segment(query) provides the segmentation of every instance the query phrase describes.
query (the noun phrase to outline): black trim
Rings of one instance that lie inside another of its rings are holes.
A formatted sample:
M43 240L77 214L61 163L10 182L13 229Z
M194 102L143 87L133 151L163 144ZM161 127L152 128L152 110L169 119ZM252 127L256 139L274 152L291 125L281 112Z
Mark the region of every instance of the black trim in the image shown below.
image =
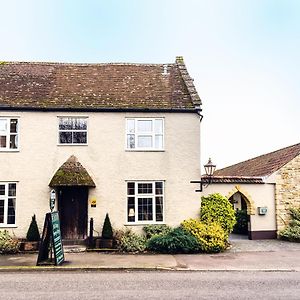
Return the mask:
M59 107L55 108L37 107L13 107L3 106L5 107L0 106L0 110L11 111L34 111L57 112L162 112L185 113L198 113L202 111L202 109L200 108L185 109L183 108L169 108L165 109L161 108L91 108L87 107L79 108L71 108Z

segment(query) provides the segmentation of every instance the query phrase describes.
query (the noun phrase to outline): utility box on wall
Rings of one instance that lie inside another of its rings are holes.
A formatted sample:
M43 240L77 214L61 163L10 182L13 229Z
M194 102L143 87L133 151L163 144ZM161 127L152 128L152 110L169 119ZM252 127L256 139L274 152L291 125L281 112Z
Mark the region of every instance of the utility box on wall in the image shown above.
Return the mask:
M258 214L261 215L266 215L267 213L267 207L258 207Z

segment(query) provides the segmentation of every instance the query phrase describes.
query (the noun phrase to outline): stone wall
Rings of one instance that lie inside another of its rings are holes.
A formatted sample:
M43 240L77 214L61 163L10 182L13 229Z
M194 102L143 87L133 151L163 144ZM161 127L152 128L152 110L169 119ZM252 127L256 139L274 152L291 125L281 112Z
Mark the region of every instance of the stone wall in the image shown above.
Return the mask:
M275 192L276 208L276 212L277 230L279 231L283 229L288 223L290 218L289 211L290 207L300 206L300 155L299 155L284 166L277 172L276 177L276 188Z

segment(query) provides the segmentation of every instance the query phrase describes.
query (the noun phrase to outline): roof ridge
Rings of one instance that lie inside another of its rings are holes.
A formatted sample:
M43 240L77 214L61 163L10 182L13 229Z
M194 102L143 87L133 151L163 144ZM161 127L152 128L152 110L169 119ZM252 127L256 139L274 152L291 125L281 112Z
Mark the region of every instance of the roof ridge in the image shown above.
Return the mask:
M194 80L189 74L187 70L186 66L184 62L183 56L177 56L175 62L178 67L178 69L186 87L190 95L192 101L196 109L200 109L200 107L202 104L202 102L200 98L193 82Z

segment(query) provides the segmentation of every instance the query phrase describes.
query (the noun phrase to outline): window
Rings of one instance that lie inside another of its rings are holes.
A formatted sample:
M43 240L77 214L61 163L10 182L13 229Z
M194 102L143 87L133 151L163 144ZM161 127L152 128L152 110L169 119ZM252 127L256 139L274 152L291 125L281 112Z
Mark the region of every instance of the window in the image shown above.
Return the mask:
M155 182L127 182L127 223L158 223L164 221L164 181L157 181Z
M0 183L0 226L15 225L15 221L16 213L15 214L16 206L16 183Z
M18 119L16 118L6 118L0 117L0 151L7 150L17 150L18 148Z
M59 144L74 144L72 145L81 144L87 144L87 118L71 117L62 117L60 118L59 119Z
M164 146L164 122L163 118L127 118L126 121L126 149L131 150L163 150Z

